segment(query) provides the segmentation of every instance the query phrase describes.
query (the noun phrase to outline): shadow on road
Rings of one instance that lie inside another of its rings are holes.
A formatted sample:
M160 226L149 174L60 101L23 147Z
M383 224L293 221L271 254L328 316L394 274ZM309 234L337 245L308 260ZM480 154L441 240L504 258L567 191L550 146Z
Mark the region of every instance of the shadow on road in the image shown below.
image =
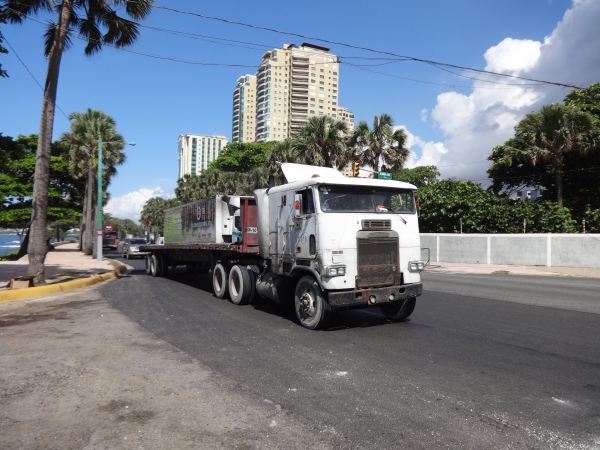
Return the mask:
M392 326L410 326L410 319L396 323L388 321L375 306L374 308L339 311L333 314L328 325L321 331L336 331L360 328L365 328L385 325ZM165 278L190 287L201 290L213 296L216 300L220 300L213 295L212 273L200 274L189 274L184 266L174 268L170 268ZM284 320L298 324L293 307L293 301L283 305L256 297L252 304L245 306L280 318ZM137 268L129 272L129 276L147 276L145 268L145 262L142 258L138 264L127 261L128 264Z

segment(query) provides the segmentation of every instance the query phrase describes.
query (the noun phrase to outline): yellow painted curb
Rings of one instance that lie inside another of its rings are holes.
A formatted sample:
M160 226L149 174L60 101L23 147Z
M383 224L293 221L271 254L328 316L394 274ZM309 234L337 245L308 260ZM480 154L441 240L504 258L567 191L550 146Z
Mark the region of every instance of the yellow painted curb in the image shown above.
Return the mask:
M100 282L114 279L127 272L127 267L120 262L116 261L119 267L112 271L92 277L60 283L51 284L42 286L0 292L0 303L42 297L64 293L92 286Z

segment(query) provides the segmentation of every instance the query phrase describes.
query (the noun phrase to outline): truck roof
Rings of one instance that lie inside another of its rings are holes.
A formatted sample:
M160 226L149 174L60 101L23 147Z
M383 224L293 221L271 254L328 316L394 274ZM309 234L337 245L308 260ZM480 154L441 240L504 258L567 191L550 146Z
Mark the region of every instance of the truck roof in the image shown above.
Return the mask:
M330 184L360 186L373 186L389 188L418 189L414 185L405 182L390 180L363 178L347 177L337 170L332 168L290 163L282 163L281 168L288 182L288 184L272 188L271 190L287 189L291 187L296 187L320 184Z

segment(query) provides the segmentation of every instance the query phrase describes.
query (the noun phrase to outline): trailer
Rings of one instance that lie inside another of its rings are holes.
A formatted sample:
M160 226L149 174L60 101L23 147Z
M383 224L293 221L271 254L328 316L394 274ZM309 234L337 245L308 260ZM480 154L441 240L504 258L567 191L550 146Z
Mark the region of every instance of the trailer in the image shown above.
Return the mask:
M216 298L228 298L233 304L248 304L258 297L276 302L293 304L300 325L310 329L323 328L334 311L362 308L378 308L388 320L399 321L410 317L422 292L421 274L425 264L420 259L420 239L418 227L418 213L414 196L415 186L399 181L350 178L331 168L285 163L280 166L287 180L285 185L256 190L253 196L214 196L168 210L165 214L164 245L145 245L139 250L149 252L146 261L146 272L155 277L165 277L170 267L185 266L190 273L212 273L213 288Z

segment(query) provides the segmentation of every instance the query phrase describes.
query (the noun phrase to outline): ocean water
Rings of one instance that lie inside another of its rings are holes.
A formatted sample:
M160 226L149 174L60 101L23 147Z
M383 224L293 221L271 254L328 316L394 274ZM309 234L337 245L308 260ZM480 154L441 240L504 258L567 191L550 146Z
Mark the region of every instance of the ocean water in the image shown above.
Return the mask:
M19 236L15 235L0 235L0 255L4 255L18 250L20 246Z

